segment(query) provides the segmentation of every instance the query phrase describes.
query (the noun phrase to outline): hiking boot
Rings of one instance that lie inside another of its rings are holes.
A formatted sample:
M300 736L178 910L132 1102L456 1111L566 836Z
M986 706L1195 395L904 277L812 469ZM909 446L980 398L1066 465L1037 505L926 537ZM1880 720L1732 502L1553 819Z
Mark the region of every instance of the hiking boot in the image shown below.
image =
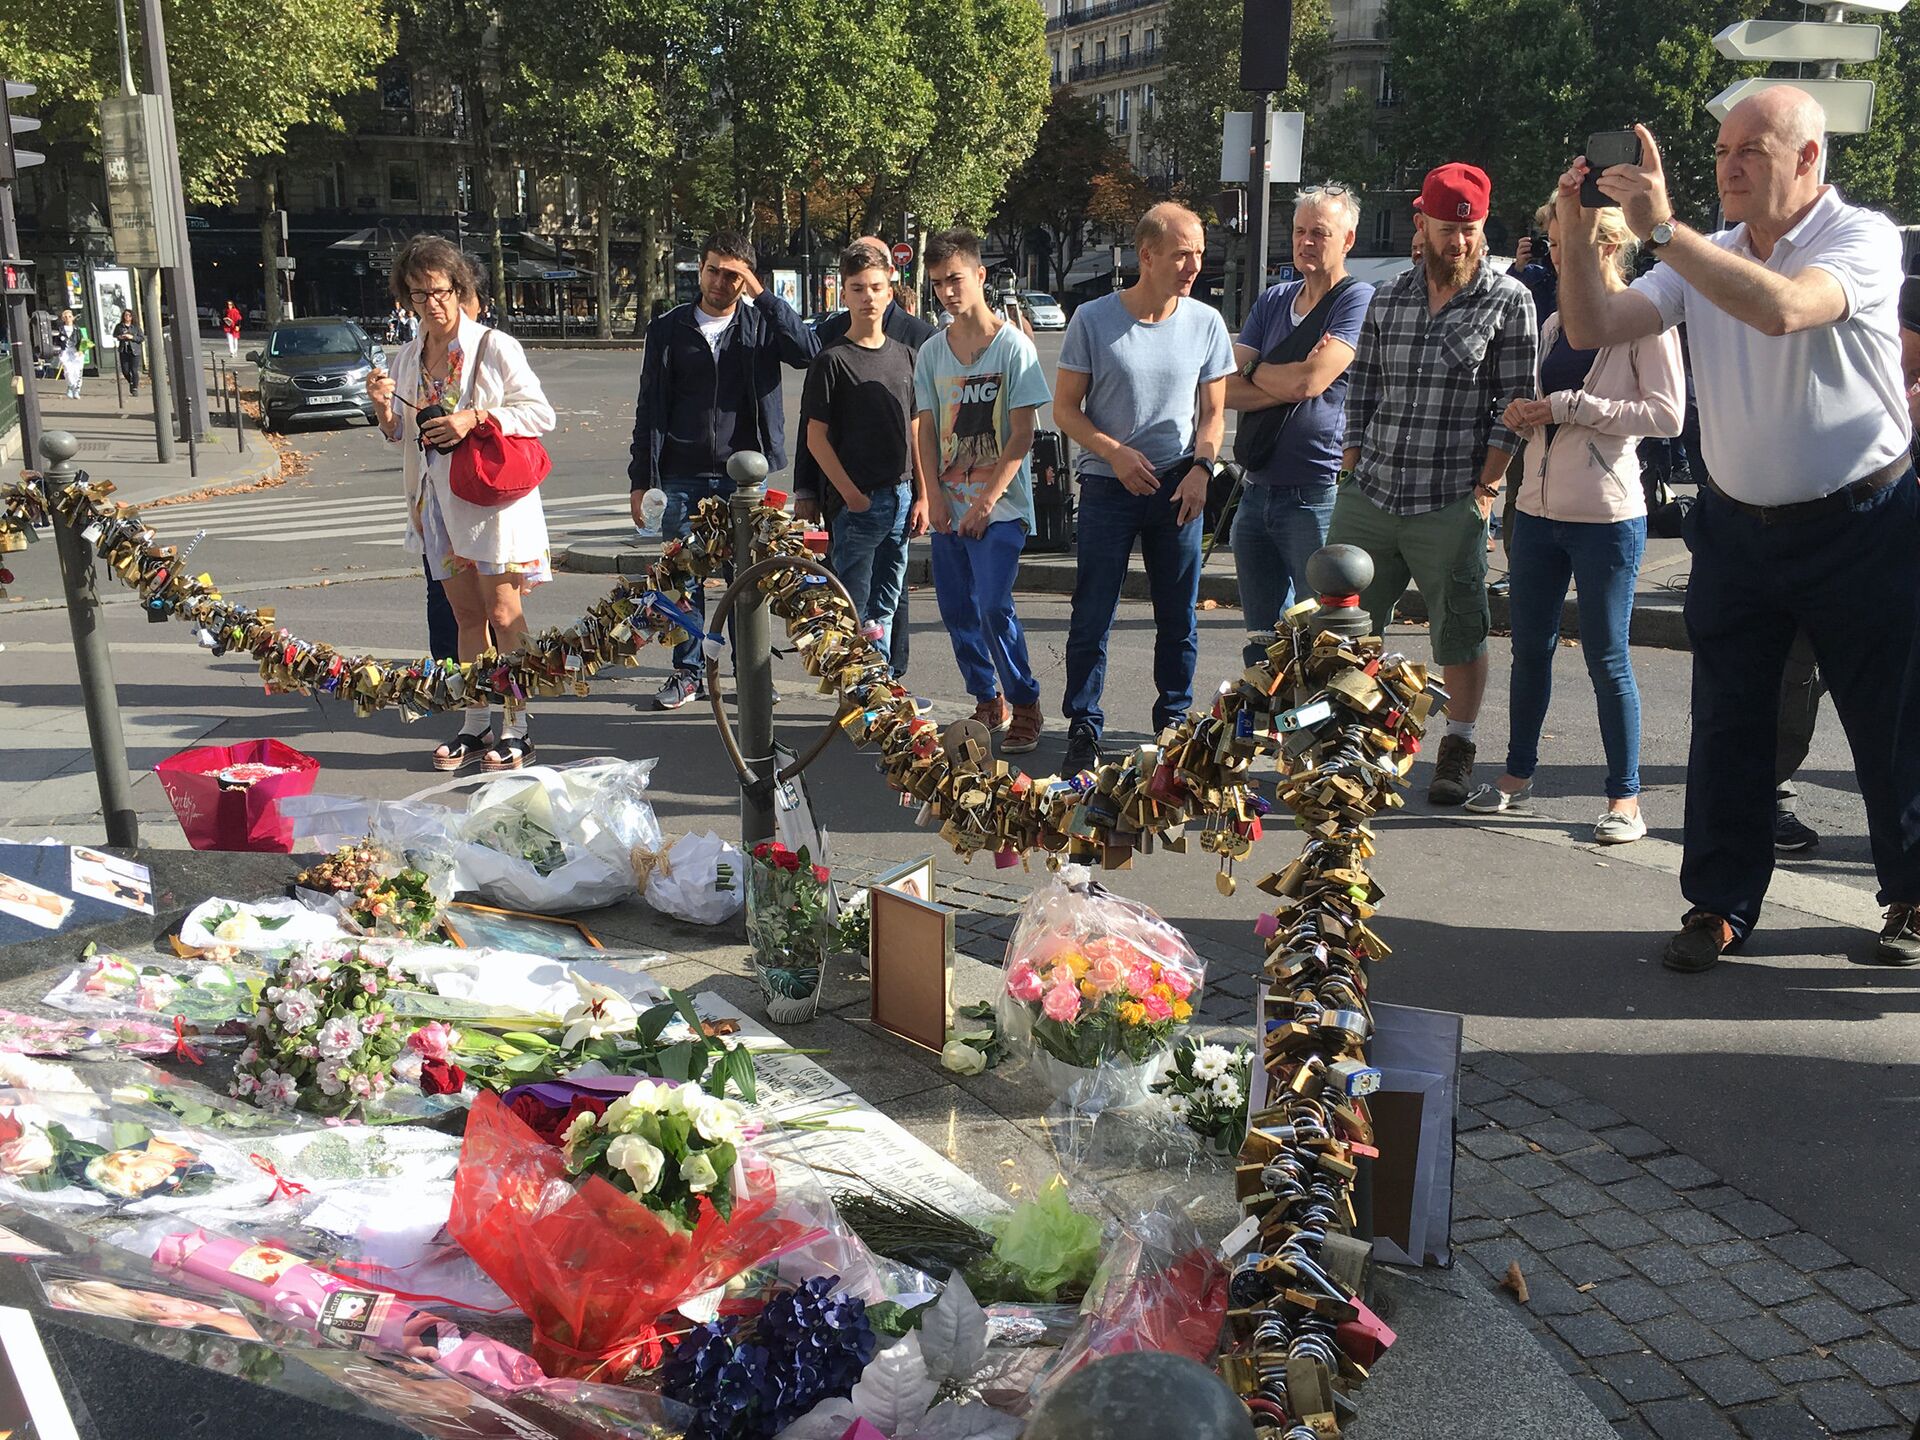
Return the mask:
M1044 718L1039 702L1029 704L1016 704L1011 707L1011 722L1000 748L1004 754L1021 754L1035 750L1044 727Z
M654 695L654 706L661 710L675 710L692 701L707 698L704 680L700 673L691 669L677 669L669 675Z
M990 699L977 702L972 718L986 727L991 734L1000 735L1008 730L1013 718L1013 710L1004 697L997 695Z
M1889 909L1875 951L1875 958L1882 963L1904 967L1920 965L1920 905L1894 904Z
M1441 741L1427 797L1430 805L1451 807L1463 805L1468 797L1468 784L1477 752L1474 743L1456 735L1445 735Z
M1100 757L1097 733L1091 725L1079 722L1070 728L1062 774L1068 779L1083 772L1095 770L1100 763Z
M1737 945L1737 938L1730 925L1724 918L1707 912L1695 912L1684 919L1681 930L1668 942L1661 960L1667 968L1690 973L1703 972L1713 967L1725 952Z
M1782 805L1777 805L1774 826L1774 847L1777 852L1790 853L1809 849L1817 845L1820 837L1817 832L1800 820L1794 812Z

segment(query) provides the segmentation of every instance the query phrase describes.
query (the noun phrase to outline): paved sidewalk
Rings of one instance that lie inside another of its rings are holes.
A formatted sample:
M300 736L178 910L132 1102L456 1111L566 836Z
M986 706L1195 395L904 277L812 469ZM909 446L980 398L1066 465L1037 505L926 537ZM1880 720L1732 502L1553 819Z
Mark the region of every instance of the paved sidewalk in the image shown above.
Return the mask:
M176 442L174 459L162 465L156 458L151 401L146 391L117 403L111 376L89 378L79 400L67 400L62 390L42 380L40 396L44 430L71 432L81 443L74 462L94 479L111 480L119 502L137 505L208 489L223 489L280 477L282 466L281 453L249 418L243 435L236 433L216 404L206 436L196 442L193 459L184 443ZM38 456L21 462L37 467L42 462Z

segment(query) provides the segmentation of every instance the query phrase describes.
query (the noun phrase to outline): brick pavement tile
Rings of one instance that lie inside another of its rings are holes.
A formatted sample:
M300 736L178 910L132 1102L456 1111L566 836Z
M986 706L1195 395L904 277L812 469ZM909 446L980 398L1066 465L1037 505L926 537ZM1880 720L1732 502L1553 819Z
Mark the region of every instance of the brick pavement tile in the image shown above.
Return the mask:
M1715 1214L1751 1239L1763 1239L1784 1234L1794 1229L1793 1222L1770 1207L1756 1200L1744 1200L1719 1208Z
M1627 1401L1637 1406L1650 1402L1683 1398L1691 1394L1691 1388L1684 1377L1657 1356L1642 1351L1598 1358L1593 1361L1593 1371L1606 1381Z
M1825 1432L1800 1404L1792 1400L1784 1400L1735 1410L1732 1414L1742 1433L1749 1440L1825 1440Z
M1536 1316L1573 1315L1594 1309L1595 1305L1590 1292L1582 1293L1558 1275L1548 1269L1528 1276L1530 1295L1528 1309Z
M1762 1306L1778 1306L1814 1293L1814 1285L1802 1275L1776 1260L1762 1259L1735 1266L1726 1272L1727 1280Z
M1849 1268L1820 1274L1820 1282L1843 1302L1857 1310L1873 1311L1900 1303L1908 1298L1905 1293L1876 1273L1862 1268Z
M1546 1269L1546 1262L1542 1256L1523 1241L1509 1233L1494 1237L1465 1244L1461 1248L1491 1275L1497 1278L1505 1274L1510 1264L1518 1262L1524 1274Z
M1511 1097L1511 1093L1505 1086L1484 1076L1468 1071L1462 1073L1459 1090L1462 1100L1477 1107L1483 1107L1488 1103Z
M1596 1143L1591 1133L1558 1118L1551 1118L1545 1121L1525 1127L1526 1136L1554 1155L1564 1155L1593 1148Z
M1829 1345L1868 1334L1872 1328L1869 1321L1824 1295L1814 1297L1778 1308L1774 1313L1819 1345Z
M1853 1440L1909 1440L1910 1432L1904 1425L1895 1425L1857 1434Z
M1676 1313L1635 1325L1635 1329L1645 1343L1666 1359L1676 1363L1724 1353L1727 1349L1726 1343L1705 1326L1688 1315Z
M1677 1154L1646 1160L1645 1167L1650 1173L1677 1190L1697 1189L1718 1184L1719 1176L1712 1170L1689 1157Z
M1512 1129L1518 1129L1547 1119L1550 1113L1532 1102L1516 1096L1484 1102L1474 1101L1483 1112L1496 1122Z
M1605 1148L1595 1148L1565 1156L1562 1162L1571 1170L1596 1184L1609 1185L1645 1175L1639 1166L1613 1151Z
M1555 1251L1551 1258L1554 1265L1576 1286L1616 1279L1630 1273L1625 1263L1608 1251L1590 1241Z
M1689 1201L1702 1209L1717 1210L1726 1205L1746 1200L1747 1196L1739 1190L1727 1185L1717 1185L1698 1190L1689 1194Z
M1657 1240L1653 1243L1625 1251L1625 1259L1655 1283L1664 1286L1673 1286L1705 1278L1711 1272L1692 1252L1669 1240Z
M1920 1385L1910 1385L1895 1388L1884 1393L1883 1398L1896 1409L1903 1419L1911 1423L1920 1420Z
M1738 1238L1735 1232L1711 1215L1683 1205L1681 1208L1657 1211L1647 1218L1670 1237L1684 1245L1699 1247Z
M1660 1238L1653 1226L1644 1219L1625 1210L1616 1207L1579 1218L1578 1225L1598 1243L1610 1249L1619 1250L1656 1241Z
M1844 1265L1847 1257L1818 1236L1796 1230L1766 1239L1766 1247L1785 1263L1805 1272L1816 1272Z
M1616 1202L1633 1211L1646 1215L1662 1210L1681 1206L1685 1203L1680 1195L1653 1176L1642 1174L1625 1181L1607 1186L1608 1192Z
M1459 1144L1479 1159L1490 1163L1529 1152L1529 1148L1525 1139L1517 1133L1503 1129L1489 1128L1459 1137Z
M1679 1370L1714 1404L1725 1408L1743 1404L1775 1399L1780 1395L1780 1388L1762 1369L1739 1356L1719 1355L1682 1363Z
M1518 1087L1539 1078L1536 1071L1525 1063L1501 1052L1488 1050L1476 1053L1473 1068L1480 1074L1510 1087Z
M1508 1220L1540 1211L1546 1207L1535 1193L1494 1175L1484 1182L1473 1187L1471 1192L1484 1214L1497 1219Z
M1627 1125L1604 1131L1597 1137L1619 1153L1633 1159L1641 1159L1662 1154L1671 1148L1665 1141L1638 1126Z
M1606 1105L1589 1100L1579 1100L1555 1106L1561 1118L1587 1131L1599 1131L1625 1123L1624 1117Z
M1493 1168L1502 1178L1531 1189L1542 1189L1568 1177L1565 1169L1547 1156L1530 1152L1515 1155L1493 1163Z
M1575 1383L1587 1396L1604 1419L1612 1425L1631 1418L1631 1412L1626 1401L1603 1380L1593 1375L1575 1376Z
M1606 1191L1584 1180L1576 1178L1567 1178L1541 1188L1537 1193L1542 1201L1564 1216L1575 1218L1609 1208L1614 1202Z
M1796 1386L1818 1380L1842 1378L1848 1373L1838 1362L1810 1352L1781 1357L1766 1363L1766 1369L1784 1385Z
M1579 1092L1559 1081L1546 1077L1542 1077L1516 1086L1518 1091L1537 1103L1554 1109L1581 1099Z
M1705 1401L1697 1398L1655 1402L1642 1407L1641 1416L1661 1440L1738 1440L1738 1433L1719 1412Z
M1799 1399L1815 1417L1831 1431L1841 1435L1898 1423L1898 1415L1863 1385L1854 1380L1835 1380L1804 1386L1798 1392Z
M1658 1440L1653 1431L1637 1415L1615 1423L1613 1427L1618 1440Z
M1707 1246L1700 1248L1697 1253L1703 1263L1715 1269L1725 1269L1767 1258L1767 1254L1751 1241L1735 1240Z
M1535 1321L1528 1315L1528 1328L1535 1341L1549 1357L1571 1378L1586 1375L1590 1366L1557 1336L1545 1327L1543 1322Z
M1459 1105L1456 1114L1456 1130L1462 1134L1478 1130L1487 1126L1491 1123L1483 1113L1471 1106Z
M1543 1211L1537 1214L1517 1217L1510 1222L1511 1231L1542 1252L1588 1241L1589 1235L1572 1222L1550 1211Z
M1905 1351L1878 1337L1838 1346L1832 1353L1846 1363L1868 1384L1878 1390L1920 1381L1920 1363Z
M1675 1299L1695 1317L1711 1325L1719 1326L1726 1322L1750 1317L1758 1313L1754 1305L1719 1277L1712 1276L1698 1280L1678 1284L1670 1287Z
M1674 1312L1676 1304L1662 1291L1635 1276L1599 1284L1591 1293L1603 1307L1624 1323L1637 1325Z
M1597 1310L1579 1314L1549 1317L1546 1323L1578 1354L1589 1361L1604 1356L1638 1352L1640 1343L1626 1328Z
M1910 1305L1896 1309L1883 1310L1875 1315L1875 1319L1899 1342L1910 1349L1920 1349L1920 1305Z
M1807 1347L1803 1337L1770 1315L1757 1314L1741 1318L1715 1322L1717 1331L1736 1348L1752 1360L1765 1361L1800 1352Z
M1454 1244L1463 1245L1469 1242L1492 1238L1505 1232L1506 1227L1502 1222L1476 1217L1464 1219L1456 1219L1451 1228L1451 1237Z

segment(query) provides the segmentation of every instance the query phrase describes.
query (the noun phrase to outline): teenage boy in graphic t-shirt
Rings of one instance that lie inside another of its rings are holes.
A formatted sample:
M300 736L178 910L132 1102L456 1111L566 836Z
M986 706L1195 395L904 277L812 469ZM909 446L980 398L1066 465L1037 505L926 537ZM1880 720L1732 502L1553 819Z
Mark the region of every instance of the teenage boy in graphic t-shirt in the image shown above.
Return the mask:
M985 272L976 235L956 228L932 236L926 250L927 274L952 323L922 347L915 367L915 412L920 418L918 441L927 485L933 580L942 620L950 634L958 667L977 704L975 718L1000 735L1004 754L1034 751L1043 727L1039 690L1011 594L1018 561L1034 522L1030 454L1037 410L1051 398L1033 343L992 311L985 298Z

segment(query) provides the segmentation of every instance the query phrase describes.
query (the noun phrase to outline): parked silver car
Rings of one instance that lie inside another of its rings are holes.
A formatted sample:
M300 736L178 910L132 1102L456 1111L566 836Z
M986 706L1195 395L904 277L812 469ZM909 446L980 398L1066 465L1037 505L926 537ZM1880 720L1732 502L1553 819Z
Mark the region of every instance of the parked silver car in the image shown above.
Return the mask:
M1023 292L1020 297L1022 303L1035 330L1064 330L1068 324L1066 313L1054 296L1043 292Z
M273 328L264 351L249 351L247 358L259 364L261 402L266 429L280 429L295 417L358 413L370 424L376 423L366 386L372 369L387 364L384 349L355 322L336 316L285 321Z

